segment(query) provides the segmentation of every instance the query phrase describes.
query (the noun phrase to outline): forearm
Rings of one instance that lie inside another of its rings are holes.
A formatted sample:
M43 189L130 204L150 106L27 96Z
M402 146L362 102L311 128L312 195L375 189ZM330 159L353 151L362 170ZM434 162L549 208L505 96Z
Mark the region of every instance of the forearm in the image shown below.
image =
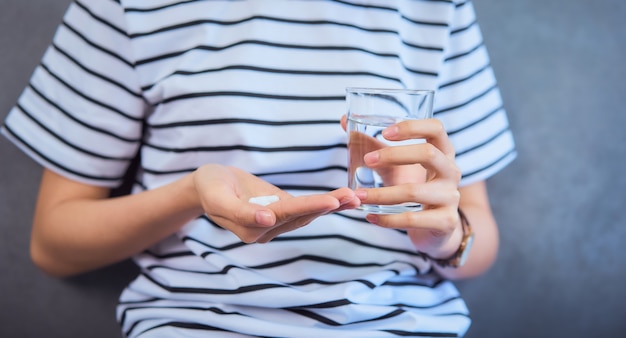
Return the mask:
M54 204L38 206L35 215L31 244L31 255L35 263L45 271L53 275L66 276L88 271L126 259L174 233L185 223L201 214L202 210L196 199L191 177L189 175L168 185L152 190L133 195L111 198L94 194L87 197L58 199Z

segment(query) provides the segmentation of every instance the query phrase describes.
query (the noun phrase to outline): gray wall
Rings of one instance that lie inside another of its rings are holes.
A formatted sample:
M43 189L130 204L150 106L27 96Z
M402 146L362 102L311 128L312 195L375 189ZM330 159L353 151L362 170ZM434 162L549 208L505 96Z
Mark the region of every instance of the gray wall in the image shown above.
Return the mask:
M475 0L480 22L511 120L519 150L519 157L514 164L489 182L494 209L501 226L502 248L497 265L486 276L460 284L476 317L471 337L626 337L626 254L623 243L626 239L626 137L624 133L626 126L626 2L619 0L538 0L522 1L500 0Z
M619 0L474 0L516 137L520 155L515 163L489 181L494 211L501 225L501 253L495 267L484 276L459 283L475 319L468 337L612 337L626 332L626 292L623 285L626 278L626 255L622 250L626 235L625 197L626 119L626 67L623 63L626 53L626 2ZM114 307L118 293L135 272L131 264L126 263L68 280L51 279L35 269L28 258L29 226L41 169L2 139L0 149L0 337L116 337L119 331L114 320ZM0 0L0 118L4 117L21 92L59 22L68 0Z

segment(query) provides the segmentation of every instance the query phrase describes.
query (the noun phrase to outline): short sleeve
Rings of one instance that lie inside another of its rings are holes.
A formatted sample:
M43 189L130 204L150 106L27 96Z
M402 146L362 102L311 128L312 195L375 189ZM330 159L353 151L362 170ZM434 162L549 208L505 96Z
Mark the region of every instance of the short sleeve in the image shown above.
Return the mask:
M442 121L455 148L457 164L462 172L461 186L488 178L510 163L516 156L514 141L502 100L476 18L473 6L470 1L457 3L451 25L449 40L444 52L443 66L439 76L434 111L434 116Z
M66 177L85 183L99 186L112 187L118 186L140 145L144 114L146 107L135 72L130 39L125 32L124 13L118 2L110 0L83 0L70 5L39 65L35 70L29 83L8 115L2 128L2 133L31 157L44 166Z

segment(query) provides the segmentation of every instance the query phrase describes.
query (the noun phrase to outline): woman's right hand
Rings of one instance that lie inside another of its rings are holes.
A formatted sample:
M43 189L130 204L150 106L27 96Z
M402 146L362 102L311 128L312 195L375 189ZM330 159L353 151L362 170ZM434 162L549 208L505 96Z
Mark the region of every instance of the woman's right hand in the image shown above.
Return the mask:
M360 204L360 200L355 196L353 191L347 188L342 188L326 193L301 196L294 196L263 180L238 168L212 164L208 164L201 167L194 172L193 180L200 203L208 217L220 226L234 233L245 243L265 243L283 233L299 228L308 224L319 216L342 210L355 208ZM265 206L249 202L251 197L274 195L279 197L278 201Z
M81 183L45 169L41 182L31 235L31 255L34 263L47 273L57 276L67 276L74 275L124 260L146 249L173 234L190 221L205 213L220 226L233 232L244 242L266 242L280 234L303 226L323 214L355 207L361 203L351 190L344 188L323 194L295 197L260 179L239 169L217 165L205 165L192 173L165 185L139 193L110 198L108 188ZM248 203L249 197L277 195L280 200L267 206Z

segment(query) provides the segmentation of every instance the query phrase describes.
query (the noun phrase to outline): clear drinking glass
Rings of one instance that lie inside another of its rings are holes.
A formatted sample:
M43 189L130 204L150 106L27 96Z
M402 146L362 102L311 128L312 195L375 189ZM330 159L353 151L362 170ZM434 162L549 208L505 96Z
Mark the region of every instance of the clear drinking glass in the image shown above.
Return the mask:
M369 152L385 147L409 145L424 142L424 140L417 139L402 141L390 141L385 139L381 133L386 127L405 120L415 120L432 118L434 91L430 90L361 88L351 87L346 89L348 146L348 185L351 189L366 188L377 188L405 183L425 181L425 169L418 164L382 168L374 170L366 166L362 157ZM367 204L361 205L359 209L372 213L387 214L421 210L421 205L411 200L404 203L393 205L377 205Z

